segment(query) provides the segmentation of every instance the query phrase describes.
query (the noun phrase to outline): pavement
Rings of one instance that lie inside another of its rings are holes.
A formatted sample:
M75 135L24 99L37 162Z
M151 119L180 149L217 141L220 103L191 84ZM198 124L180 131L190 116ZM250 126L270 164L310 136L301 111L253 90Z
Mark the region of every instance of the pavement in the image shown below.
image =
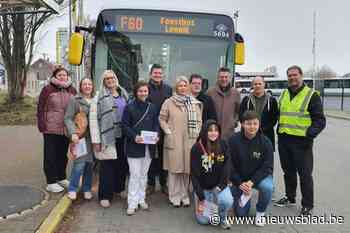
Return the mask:
M45 180L42 168L42 137L35 126L2 126L0 129L0 142L1 148L0 157L2 161L0 164L0 185L3 191L0 196L0 204L1 212L5 214L11 212L8 207L14 206L14 212L18 212L18 206L27 209L31 207L29 202L36 206L33 210L18 214L14 218L0 221L0 233L32 233L36 231L45 218L46 218L62 196L62 194L48 195L45 191ZM46 197L47 200L39 206L36 205ZM20 200L12 205L7 205L14 200ZM10 186L15 187L11 191L6 187ZM22 188L18 192L18 187Z
M314 216L327 216L328 219L332 214L344 220L344 224L318 224L298 225L294 224L268 225L262 228L247 224L235 224L231 229L232 232L247 232L292 233L301 232L305 233L318 232L331 233L350 232L350 218L349 199L347 194L350 190L349 176L350 160L349 154L350 148L348 141L350 125L349 121L327 117L327 127L321 135L316 140L314 146L314 172L315 194L315 203ZM117 233L121 232L138 233L149 233L160 232L164 233L183 232L203 233L204 232L218 232L223 230L219 228L211 226L200 226L195 222L193 207L187 208L174 208L169 205L166 196L158 192L151 196L147 200L151 207L151 211L139 211L133 216L126 216L126 209L127 205L125 199L116 199L112 204L111 208L105 210L99 206L96 199L88 202L81 200L75 202L72 206L68 216L58 232L61 233ZM298 191L297 206L285 208L277 207L270 205L267 211L268 215L273 216L295 216L299 214L300 208L300 190L298 186ZM283 197L283 178L277 154L275 158L275 179L276 187L275 198ZM253 203L256 202L256 194L253 199ZM251 214L254 215L254 209Z
M350 111L342 111L330 110L326 110L325 112L326 116L333 118L346 120L350 120Z
M350 232L350 211L348 207L349 199L347 195L350 185L348 178L350 165L350 156L349 158L350 145L347 140L349 136L350 122L344 119L350 120L350 114L346 114L343 119L336 119L332 117L327 118L327 127L315 142L314 150L315 206L314 215L328 215L333 214L344 217L346 223L334 225L268 225L263 228L259 228L251 225L234 225L231 231L240 232ZM84 233L133 232L137 233L146 232L214 232L222 230L213 226L206 227L200 226L195 222L192 207L175 209L168 205L166 196L156 193L147 199L152 211L140 211L134 216L126 216L126 199L117 199L109 209L101 209L96 199L88 202L84 201L76 201L71 207L58 232ZM1 157L3 161L0 165L0 186L8 185L25 186L44 192L45 180L42 170L42 137L34 126L13 126L9 127L0 127L0 133ZM16 218L0 221L0 233L24 233L35 232L52 211L62 197L62 193L57 195L49 195L48 200L44 205L30 212ZM269 215L293 216L298 214L300 205L288 208L281 208L270 206L267 211ZM283 193L282 175L277 155L275 161L275 169L276 197L281 197ZM0 196L0 203L6 198L10 198L11 193ZM331 116L332 113L327 112L327 116Z

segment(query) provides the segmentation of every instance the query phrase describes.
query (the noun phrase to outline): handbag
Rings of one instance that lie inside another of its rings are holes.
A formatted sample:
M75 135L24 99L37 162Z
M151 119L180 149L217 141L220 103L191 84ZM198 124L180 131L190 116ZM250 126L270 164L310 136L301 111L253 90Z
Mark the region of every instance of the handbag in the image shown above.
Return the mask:
M117 153L116 148L114 144L109 145L105 145L101 144L101 148L102 147L100 152L95 152L95 158L99 160L106 160L117 159Z
M79 110L75 115L73 121L75 125L75 131L74 133L78 135L79 139L83 138L84 137L88 127L88 119L87 114L83 111L81 106L80 106L79 102L76 102L76 108L79 108ZM70 136L69 135L68 130L66 126L64 126L64 135L70 139L71 140Z

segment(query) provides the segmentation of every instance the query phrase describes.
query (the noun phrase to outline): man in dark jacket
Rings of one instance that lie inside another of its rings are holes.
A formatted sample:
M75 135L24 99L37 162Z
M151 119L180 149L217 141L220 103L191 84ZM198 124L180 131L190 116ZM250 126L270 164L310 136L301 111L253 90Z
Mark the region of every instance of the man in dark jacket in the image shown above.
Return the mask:
M243 98L240 107L240 111L239 116L240 122L244 113L248 110L252 110L258 113L260 118L262 132L269 138L275 151L275 137L274 126L276 125L278 118L278 104L275 98L265 91L265 82L263 78L258 76L252 80L252 84L253 92L249 95Z
M202 87L203 79L201 75L197 74L192 74L189 79L191 91L192 96L196 98L201 102L203 103L202 118L203 126L207 120L211 119L216 121L217 119L215 107L214 103L211 97L207 95L202 91Z
M154 64L151 68L150 72L149 91L149 95L148 100L155 105L158 118L159 116L160 110L163 103L166 99L172 96L172 88L168 85L164 83L163 78L163 68L158 64ZM156 176L159 176L159 182L161 186L162 193L167 193L167 174L163 167L163 153L164 135L161 130L159 140L157 148L157 153L156 157L152 159L148 174L148 181L147 194L152 194L155 190L156 180Z
M302 203L301 215L311 215L314 204L314 193L312 172L313 170L313 139L325 128L326 120L323 111L322 103L318 92L304 84L302 76L303 74L302 69L298 66L292 66L287 69L288 83L288 88L282 92L280 99L280 111L278 130L278 147L281 165L284 173L286 196L275 203L276 206L282 207L296 204L297 173L299 174L302 197L301 205Z
M253 111L246 111L242 117L242 131L235 134L229 139L228 144L231 155L232 170L230 179L233 185L231 189L234 199L236 216L247 216L250 208L250 199L253 187L259 191L259 198L256 207L256 215L255 224L258 226L263 226L265 218L264 217L266 209L271 200L273 188L273 179L272 175L273 171L273 152L272 145L269 139L259 132L260 123L258 114Z

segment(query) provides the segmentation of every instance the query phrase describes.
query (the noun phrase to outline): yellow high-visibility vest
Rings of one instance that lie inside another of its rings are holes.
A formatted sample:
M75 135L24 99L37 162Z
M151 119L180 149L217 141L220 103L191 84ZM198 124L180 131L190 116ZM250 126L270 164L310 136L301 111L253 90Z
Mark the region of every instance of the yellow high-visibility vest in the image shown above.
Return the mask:
M305 85L303 89L291 100L290 95L288 89L284 90L280 98L279 103L280 107L279 128L278 133L284 133L289 135L300 136L306 136L307 129L311 126L312 121L308 110L309 103L314 92L314 90Z

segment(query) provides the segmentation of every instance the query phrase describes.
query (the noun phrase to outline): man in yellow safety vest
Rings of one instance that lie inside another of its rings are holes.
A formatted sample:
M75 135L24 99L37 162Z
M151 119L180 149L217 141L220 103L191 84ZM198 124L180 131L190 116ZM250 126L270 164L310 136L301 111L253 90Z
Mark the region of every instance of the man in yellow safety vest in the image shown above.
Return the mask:
M313 139L325 128L326 122L323 110L321 99L318 92L307 86L303 81L303 74L302 69L298 66L292 66L287 69L288 83L288 88L283 91L280 97L279 104L279 110L280 114L278 128L278 147L281 166L284 173L284 177L286 196L275 202L275 205L282 207L296 204L295 200L297 184L297 174L299 175L302 198L301 204L302 206L300 215L311 215L314 204L314 193L312 172L313 170Z

